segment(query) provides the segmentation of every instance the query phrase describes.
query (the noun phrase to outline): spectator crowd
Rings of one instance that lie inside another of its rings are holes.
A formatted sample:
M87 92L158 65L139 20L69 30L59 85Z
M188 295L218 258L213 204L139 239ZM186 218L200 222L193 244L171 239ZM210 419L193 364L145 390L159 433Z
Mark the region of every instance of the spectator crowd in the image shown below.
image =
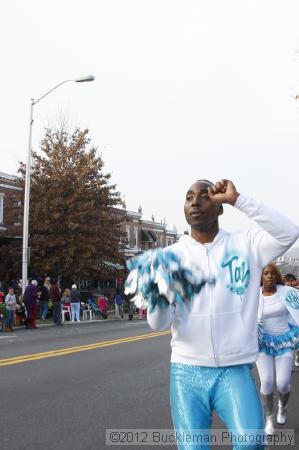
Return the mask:
M2 329L5 331L13 331L13 324L22 325L27 329L37 329L37 319L43 322L47 320L52 320L55 325L62 326L65 319L73 323L79 323L85 316L83 311L91 311L89 317L102 319L106 319L108 315L108 311L111 306L107 297L102 294L95 295L91 287L86 294L82 295L79 290L76 284L72 284L69 288L61 289L58 279L55 278L45 277L42 282L34 279L30 279L23 295L22 292L22 281L13 279L6 284L0 281L0 317L2 321ZM118 289L111 303L116 305L115 298L117 298L118 302L123 301L119 290ZM117 304L117 315L122 305Z

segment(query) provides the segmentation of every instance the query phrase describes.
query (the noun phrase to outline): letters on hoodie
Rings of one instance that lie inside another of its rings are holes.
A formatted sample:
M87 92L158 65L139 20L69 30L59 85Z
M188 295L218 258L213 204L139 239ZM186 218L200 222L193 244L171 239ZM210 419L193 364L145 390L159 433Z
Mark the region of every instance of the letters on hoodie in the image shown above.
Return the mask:
M228 271L229 278L229 283L226 287L232 292L238 295L243 295L248 286L250 278L250 271L248 262L242 257L233 254L225 258L225 259L222 263L221 267ZM227 279L227 275L226 273L225 279Z

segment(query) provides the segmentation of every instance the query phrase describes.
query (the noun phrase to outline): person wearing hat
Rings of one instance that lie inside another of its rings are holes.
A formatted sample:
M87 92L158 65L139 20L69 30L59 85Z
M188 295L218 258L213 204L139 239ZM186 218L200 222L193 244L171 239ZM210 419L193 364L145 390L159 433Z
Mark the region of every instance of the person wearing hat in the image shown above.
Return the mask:
M32 280L30 284L26 287L23 298L23 301L25 305L26 309L26 316L25 328L28 329L35 329L37 328L36 323L36 306L38 297L40 293L40 289L38 287L38 283L36 280Z
M78 289L76 284L73 284L72 287L70 295L71 307L71 315L72 323L76 322L80 322L80 293Z

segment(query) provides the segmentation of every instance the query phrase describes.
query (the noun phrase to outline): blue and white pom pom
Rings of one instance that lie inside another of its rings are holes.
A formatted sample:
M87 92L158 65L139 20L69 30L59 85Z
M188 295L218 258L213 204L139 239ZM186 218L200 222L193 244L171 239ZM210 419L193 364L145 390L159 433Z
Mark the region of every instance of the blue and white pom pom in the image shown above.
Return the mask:
M191 304L194 297L201 289L206 282L214 283L214 280L208 280L204 278L202 270L198 267L192 266L187 266L183 264L179 257L170 250L157 249L147 251L141 255L127 261L127 266L130 271L125 284L125 295L136 294L132 300L138 308L144 309L148 308L150 312L158 305L164 307L170 305Z

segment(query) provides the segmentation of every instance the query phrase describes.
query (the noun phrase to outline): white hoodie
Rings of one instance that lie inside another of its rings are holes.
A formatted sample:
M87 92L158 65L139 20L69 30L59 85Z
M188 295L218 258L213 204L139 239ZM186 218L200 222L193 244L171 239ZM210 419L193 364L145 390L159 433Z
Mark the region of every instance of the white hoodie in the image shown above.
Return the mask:
M172 336L171 346L172 350L171 362L214 367L251 363L256 360L258 352L257 326L258 306L261 272L263 267L287 250L299 236L299 228L278 212L256 201L240 194L234 206L256 222L261 228L230 233L220 230L212 243L202 244L187 235L182 236L179 242L167 248L179 255L186 264L198 264L204 272L206 278L215 278L215 284L206 284L195 298L190 311L184 308L162 308L156 307L154 311L148 314L148 324L155 330L167 329L171 324Z

